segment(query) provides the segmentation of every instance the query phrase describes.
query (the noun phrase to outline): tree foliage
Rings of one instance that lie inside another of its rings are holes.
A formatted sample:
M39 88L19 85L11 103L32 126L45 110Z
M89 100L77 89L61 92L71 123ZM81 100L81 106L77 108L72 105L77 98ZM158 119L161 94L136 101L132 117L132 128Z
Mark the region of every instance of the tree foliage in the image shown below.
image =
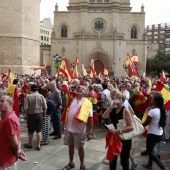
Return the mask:
M169 73L170 73L170 54L165 54L165 52L163 51L158 51L156 55L155 56L155 57L147 59L146 66L146 70L147 74L154 73L155 75L159 75L162 70L163 69Z

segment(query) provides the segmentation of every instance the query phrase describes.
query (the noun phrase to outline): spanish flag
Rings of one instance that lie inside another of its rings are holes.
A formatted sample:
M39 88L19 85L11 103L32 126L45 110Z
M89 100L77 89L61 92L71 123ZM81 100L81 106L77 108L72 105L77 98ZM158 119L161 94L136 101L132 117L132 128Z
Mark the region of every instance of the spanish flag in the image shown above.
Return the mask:
M31 67L31 69L35 70L33 71L40 70L46 70L46 63L45 62L40 66Z
M131 57L132 62L136 65L140 62L138 60L138 56L139 55L135 54L132 56Z
M108 76L108 71L106 67L104 65L104 73L103 71L104 76Z
M166 78L163 68L160 76L160 81L162 82L166 82Z
M170 110L170 90L164 86L161 82L157 82L156 86L155 91L160 91L164 100L164 103L166 107L166 110Z
M101 74L101 70L98 76L98 77L102 79L103 77L102 72Z
M8 72L8 77L7 75L8 79L8 85L13 84L13 80L16 79L16 78L13 72L9 69Z
M83 64L82 65L82 72L83 76L87 76L88 75L86 70Z
M74 79L73 75L71 71L68 63L65 57L63 57L61 64L59 69L58 74L62 73L68 80L69 83L72 79Z
M94 78L95 74L94 61L94 59L92 58L90 63L90 67L91 73L90 74L90 78Z
M74 78L78 78L79 77L78 70L78 66L79 62L78 57L76 57L75 66L73 69L72 75L73 73Z

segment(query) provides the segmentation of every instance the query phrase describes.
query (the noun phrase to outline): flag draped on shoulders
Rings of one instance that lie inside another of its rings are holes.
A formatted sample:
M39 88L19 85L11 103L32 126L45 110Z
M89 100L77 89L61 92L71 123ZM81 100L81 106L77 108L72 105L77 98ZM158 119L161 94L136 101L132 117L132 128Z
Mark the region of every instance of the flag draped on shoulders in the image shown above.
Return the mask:
M169 112L170 108L170 89L166 88L161 82L157 82L156 86L155 91L160 91L164 100L164 103L166 107L166 111L167 109Z

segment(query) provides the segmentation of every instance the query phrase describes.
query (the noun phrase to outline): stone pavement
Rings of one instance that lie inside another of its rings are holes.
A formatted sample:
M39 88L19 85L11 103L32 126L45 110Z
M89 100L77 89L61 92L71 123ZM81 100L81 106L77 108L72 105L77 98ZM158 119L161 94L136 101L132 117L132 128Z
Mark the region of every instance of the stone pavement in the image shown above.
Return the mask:
M69 159L67 146L63 146L63 135L62 138L57 140L53 140L52 137L49 137L49 144L47 145L42 146L40 151L36 151L36 137L34 134L33 145L33 149L29 150L22 147L27 156L28 160L24 162L19 160L18 163L18 170L62 170L64 166L68 163ZM92 140L85 143L85 164L87 168L87 170L109 170L109 165L105 165L101 162L105 159L106 152L105 145L105 140L104 135L105 137L106 129L103 127L96 127L95 132L97 138ZM141 165L147 162L148 158L148 156L142 156L141 157L140 152L145 149L145 138L142 136L139 137L134 139L133 142L133 150L135 159L138 163L138 167L135 169L141 170L146 169L141 166ZM163 146L161 152L161 159L164 164L169 168L170 168L170 144L163 144ZM21 123L21 139L22 145L27 142L27 131L25 121L24 121L22 122ZM79 156L78 158L77 150L75 150L75 158L74 156L75 168L73 169L78 170L79 168ZM159 168L154 162L152 170L159 170ZM122 169L120 165L120 161L118 160L117 170L121 170Z

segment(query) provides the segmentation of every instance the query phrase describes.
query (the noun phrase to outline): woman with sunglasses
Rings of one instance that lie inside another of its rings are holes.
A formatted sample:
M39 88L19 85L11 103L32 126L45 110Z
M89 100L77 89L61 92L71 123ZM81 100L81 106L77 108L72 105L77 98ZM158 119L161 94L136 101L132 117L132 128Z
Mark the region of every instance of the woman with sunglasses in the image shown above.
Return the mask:
M133 129L133 123L131 114L128 109L126 109L123 105L124 101L125 101L126 97L125 95L118 91L115 96L113 103L104 113L102 117L104 118L102 119L106 119L110 117L111 121L113 124L115 128L116 129L110 130L111 133L116 134L126 133L132 131ZM122 150L120 155L121 163L123 170L129 170L129 160L130 152L131 148L132 140L121 140L122 146ZM117 129L117 125L118 121L124 118L123 114L125 115L126 123L127 121L127 126L122 129ZM111 162L110 163L110 170L116 170L117 162L117 155L114 160Z

